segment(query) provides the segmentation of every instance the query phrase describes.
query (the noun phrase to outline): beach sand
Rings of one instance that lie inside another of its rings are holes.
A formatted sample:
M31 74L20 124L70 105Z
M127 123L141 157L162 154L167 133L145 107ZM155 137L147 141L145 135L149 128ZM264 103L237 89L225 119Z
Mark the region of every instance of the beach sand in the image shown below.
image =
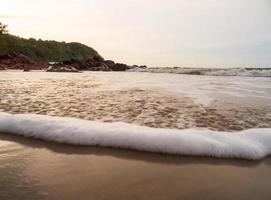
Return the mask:
M106 148L88 147L78 147L58 144L0 134L0 178L0 199L98 199L176 199L200 199L205 200L216 199L234 199L267 200L271 199L271 193L270 189L271 179L271 158L260 161L230 160L193 157L171 156L139 152Z

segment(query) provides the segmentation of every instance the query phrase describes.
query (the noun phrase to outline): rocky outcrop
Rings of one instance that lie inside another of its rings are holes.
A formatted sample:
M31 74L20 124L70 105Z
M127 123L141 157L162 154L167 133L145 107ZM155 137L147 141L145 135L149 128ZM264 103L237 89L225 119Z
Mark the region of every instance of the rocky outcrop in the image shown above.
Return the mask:
M77 60L64 61L64 62L52 65L53 66L69 66L74 68L80 71L122 71L126 71L134 67L134 66L129 66L125 64L119 63L115 63L114 61L110 60L105 60L101 57L97 56L93 56L95 57L85 60L81 61ZM139 67L140 66L135 66L137 67Z
M60 66L54 65L55 66L51 66L45 71L48 72L66 72L79 73L80 71L75 68L68 65L64 66Z
M53 65L53 66L57 65L58 66L69 66L81 71L112 71L111 69L104 61L101 57L95 57L85 60L81 60L83 61L73 59L69 61L64 61L64 62Z
M131 66L124 64L120 63L116 63L111 60L105 60L100 56L95 56L86 60L78 60L74 59L60 63L50 63L50 68L48 62L39 62L29 58L23 54L15 53L6 53L4 54L0 54L0 70L10 69L17 70L22 70L26 72L32 70L40 70L47 69L46 72L68 72L91 71L126 71L130 69L137 68L146 68L146 66L139 66L135 65Z
M35 70L39 70L48 68L48 62L39 62L29 58L26 56L22 54L16 53L3 53L1 54L0 55L0 69L5 69L22 70L26 71Z

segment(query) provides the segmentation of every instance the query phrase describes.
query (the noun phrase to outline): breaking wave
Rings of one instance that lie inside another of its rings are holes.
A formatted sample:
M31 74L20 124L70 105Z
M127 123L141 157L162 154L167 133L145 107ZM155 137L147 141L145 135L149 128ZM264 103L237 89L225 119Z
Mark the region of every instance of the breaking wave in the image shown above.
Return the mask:
M256 77L271 77L271 68L226 68L228 69L222 68L224 69L216 68L182 68L176 67L170 68L166 67L162 67L160 68L135 68L128 70L131 72L140 72L161 73L167 73L182 74L199 75L220 76L237 76Z
M128 149L168 154L186 155L197 156L208 156L222 158L233 158L252 159L254 160L261 159L271 154L271 129L252 129L234 133L224 132L218 132L205 129L201 130L193 129L180 130L174 129L163 129L144 127L121 122L115 123L104 123L71 118L63 118L29 114L20 114L14 115L0 112L0 132L8 134L18 135L51 141L61 143L76 145L83 145L109 147L121 148Z

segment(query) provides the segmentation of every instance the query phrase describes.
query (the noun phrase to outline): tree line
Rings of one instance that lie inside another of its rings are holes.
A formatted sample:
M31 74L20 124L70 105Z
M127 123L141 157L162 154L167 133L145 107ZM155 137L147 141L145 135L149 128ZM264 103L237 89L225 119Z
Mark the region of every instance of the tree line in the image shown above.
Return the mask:
M0 22L0 53L7 53L11 52L20 53L25 55L33 59L40 61L59 62L73 59L84 60L96 56L100 55L92 48L80 43L74 42L69 43L63 42L59 42L51 40L40 40L42 39L37 40L33 38L26 39L16 36L9 34L7 29L7 25L5 25Z

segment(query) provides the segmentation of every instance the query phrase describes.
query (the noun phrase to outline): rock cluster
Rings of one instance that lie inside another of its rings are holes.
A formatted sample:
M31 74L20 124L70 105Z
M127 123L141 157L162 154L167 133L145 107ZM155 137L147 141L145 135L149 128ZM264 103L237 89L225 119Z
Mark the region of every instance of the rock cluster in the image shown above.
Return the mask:
M48 72L68 72L79 73L80 71L74 68L75 67L67 66L51 66L45 71Z
M0 70L11 69L22 70L26 71L33 70L39 70L48 68L48 62L39 62L32 59L22 54L18 53L4 53L0 54Z
M120 63L116 63L111 60L105 60L99 56L95 56L86 60L77 60L73 59L68 61L64 61L60 63L54 63L42 62L36 61L22 54L18 53L2 53L0 56L0 70L4 70L8 69L28 71L33 70L45 70L45 68L47 72L69 72L92 71L126 71L132 69L144 69L148 67L144 66L139 66L135 65L131 66L124 64Z
M58 63L54 64L51 66L54 70L55 67L56 69L62 67L71 67L76 69L80 71L126 71L132 68L137 67L146 68L146 66L139 66L133 65L135 66L130 66L125 64L119 63L115 63L114 61L110 60L105 60L102 58L98 56L85 60L82 61L73 59L69 61L65 61L61 63Z

